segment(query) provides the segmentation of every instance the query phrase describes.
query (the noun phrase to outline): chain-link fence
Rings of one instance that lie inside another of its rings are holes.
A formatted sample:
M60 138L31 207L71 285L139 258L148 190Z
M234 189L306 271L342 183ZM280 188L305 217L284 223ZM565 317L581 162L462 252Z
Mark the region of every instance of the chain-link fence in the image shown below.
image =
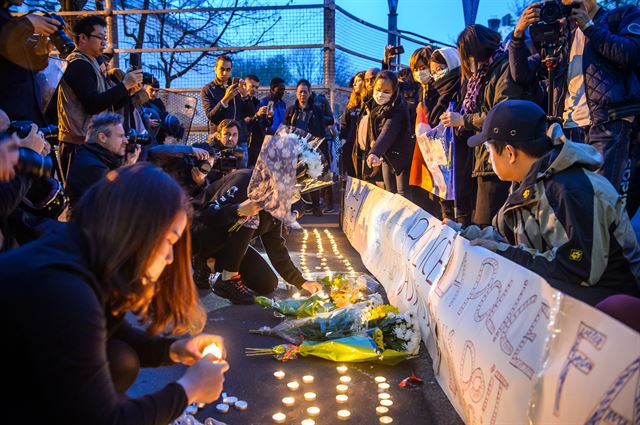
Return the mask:
M202 110L199 95L200 88L214 78L215 58L223 54L233 57L233 75L242 77L251 74L259 76L262 96L268 92L269 81L274 77L282 77L287 85L286 103L294 103L294 85L302 77L311 82L316 92L324 93L333 105L336 117L341 114L348 99L348 82L355 73L381 64L384 49L390 37L387 30L361 20L335 4L335 0L326 0L321 4L278 6L264 6L248 0L239 6L239 0L89 0L79 12L60 12L69 25L81 15L103 15L107 20L109 45L116 53L116 66L127 70L130 63L130 55L140 53L144 70L153 74L165 89L163 96L171 112L183 107L184 95L194 97L197 101L190 139L201 139L206 131L206 116ZM392 34L397 44L403 44L406 53L399 58L405 67L412 51L428 43L443 44L418 35L407 35L400 32ZM50 10L56 5L47 0L35 0L28 5ZM183 96L168 96L169 92L178 93Z

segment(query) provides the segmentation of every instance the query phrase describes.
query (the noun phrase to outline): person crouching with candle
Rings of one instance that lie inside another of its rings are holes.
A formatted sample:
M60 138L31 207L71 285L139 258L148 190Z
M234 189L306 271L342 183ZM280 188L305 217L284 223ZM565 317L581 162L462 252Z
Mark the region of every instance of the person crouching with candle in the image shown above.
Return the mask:
M29 412L30 418L45 423L83 424L166 424L178 417L190 402L212 402L219 397L228 365L223 358L202 357L202 349L215 342L223 348L223 341L217 336L201 334L191 338L179 339L157 335L161 333L173 335L201 332L207 318L199 301L190 272L189 204L180 186L159 168L146 164L137 164L112 171L87 191L73 212L72 220L47 236L0 256L1 317L7 339L1 354L2 376L10 390L2 400L6 414ZM123 393L134 381L139 367L154 367L174 363L190 365L181 378L152 394L132 399ZM131 325L125 317L127 313L136 317L146 331Z

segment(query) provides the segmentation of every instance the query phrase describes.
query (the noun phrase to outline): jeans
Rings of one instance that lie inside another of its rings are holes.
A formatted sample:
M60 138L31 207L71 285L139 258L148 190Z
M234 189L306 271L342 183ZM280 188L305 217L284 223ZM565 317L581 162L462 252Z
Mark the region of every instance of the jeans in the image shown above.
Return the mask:
M608 179L619 193L624 194L628 186L628 182L623 178L629 166L629 161L630 141L633 124L625 120L620 119L602 124L588 127L569 128L564 130L565 136L575 142L580 142L588 144L594 147L599 151L603 158L604 162L603 166L596 171Z
M475 208L472 219L473 224L484 226L492 224L492 220L507 199L511 183L502 181L496 176L479 176L476 178L477 182L477 187Z
M393 172L391 167L384 160L381 167L385 188L386 190L392 193L396 193L408 199L410 198L409 193L409 170L403 170L397 175Z

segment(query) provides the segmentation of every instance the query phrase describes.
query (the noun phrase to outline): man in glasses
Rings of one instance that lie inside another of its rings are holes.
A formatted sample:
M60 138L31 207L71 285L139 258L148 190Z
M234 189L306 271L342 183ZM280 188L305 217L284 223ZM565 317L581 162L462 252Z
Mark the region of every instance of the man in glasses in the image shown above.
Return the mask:
M67 58L69 64L64 74L59 88L58 101L59 136L61 151L60 157L63 174L67 175L78 147L84 143L91 117L105 111L114 111L131 95L142 89L142 70L133 70L126 74L121 82L109 88L101 72L97 59L106 46L106 21L100 16L86 16L77 21L72 28L75 38L76 48Z

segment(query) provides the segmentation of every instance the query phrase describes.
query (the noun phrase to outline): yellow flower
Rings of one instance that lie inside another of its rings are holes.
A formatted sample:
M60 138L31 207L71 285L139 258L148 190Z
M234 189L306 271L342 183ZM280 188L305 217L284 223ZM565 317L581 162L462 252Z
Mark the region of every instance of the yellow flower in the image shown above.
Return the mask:
M399 310L394 306L385 304L377 306L370 311L368 320L370 321L386 317L390 313L399 314Z
M372 336L373 339L376 344L381 351L384 351L383 334L382 330L378 328L374 331L374 332Z

